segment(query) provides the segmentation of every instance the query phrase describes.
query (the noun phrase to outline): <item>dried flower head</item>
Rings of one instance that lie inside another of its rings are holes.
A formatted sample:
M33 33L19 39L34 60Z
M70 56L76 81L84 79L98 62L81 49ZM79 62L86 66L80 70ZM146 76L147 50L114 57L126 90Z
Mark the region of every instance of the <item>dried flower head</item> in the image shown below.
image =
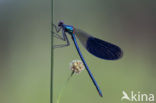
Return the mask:
M82 61L80 60L73 60L70 64L70 69L75 73L80 73L83 69L84 71L84 66Z

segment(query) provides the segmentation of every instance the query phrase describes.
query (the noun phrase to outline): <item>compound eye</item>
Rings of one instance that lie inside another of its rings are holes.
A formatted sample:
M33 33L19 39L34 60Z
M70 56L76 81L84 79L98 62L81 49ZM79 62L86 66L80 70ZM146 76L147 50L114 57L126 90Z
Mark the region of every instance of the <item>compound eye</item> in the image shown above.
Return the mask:
M58 24L58 26L62 26L63 25L63 21L60 21Z

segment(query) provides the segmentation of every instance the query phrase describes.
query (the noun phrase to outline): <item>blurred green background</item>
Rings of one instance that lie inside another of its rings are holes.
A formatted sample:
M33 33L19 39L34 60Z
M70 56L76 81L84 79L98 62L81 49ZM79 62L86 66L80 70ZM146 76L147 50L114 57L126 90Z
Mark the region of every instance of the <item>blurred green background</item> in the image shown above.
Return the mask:
M54 15L53 20L56 25L59 20L63 20L67 24L80 28L94 36L113 43L121 47L124 53L123 58L116 61L112 61L102 60L91 55L84 49L79 42L80 48L91 70L103 93L104 98L100 98L86 71L84 71L78 75L74 75L65 89L61 98L61 103L121 103L122 92L123 90L130 94L131 91L149 94L149 93L156 94L156 59L155 50L156 28L156 1L150 0L54 0ZM51 6L50 1L32 0L1 0L0 3L0 103L49 103L50 77L50 52L51 48L50 39ZM56 49L54 51L54 103L56 103L57 97L60 91L70 74L69 63L75 59L80 59L69 36L71 44L69 47ZM54 39L54 44L65 43L59 40ZM129 103L128 101L124 101L124 103Z

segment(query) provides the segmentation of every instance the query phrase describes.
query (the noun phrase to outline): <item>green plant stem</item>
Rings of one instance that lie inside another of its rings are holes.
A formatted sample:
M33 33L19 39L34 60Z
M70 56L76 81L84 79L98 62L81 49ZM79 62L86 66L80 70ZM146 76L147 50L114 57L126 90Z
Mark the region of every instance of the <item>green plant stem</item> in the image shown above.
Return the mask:
M64 90L68 84L70 80L74 73L74 70L68 78L64 85L60 91L60 92L58 96L57 101L56 103L60 103L60 100Z
M53 73L53 66L54 68L53 63L53 0L51 0L51 66L50 79L50 103L53 103L53 76L54 78Z

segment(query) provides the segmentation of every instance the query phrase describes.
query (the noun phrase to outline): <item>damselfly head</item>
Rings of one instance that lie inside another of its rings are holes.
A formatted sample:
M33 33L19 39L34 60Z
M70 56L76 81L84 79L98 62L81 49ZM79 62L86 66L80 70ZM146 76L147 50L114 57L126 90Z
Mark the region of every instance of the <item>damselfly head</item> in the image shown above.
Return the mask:
M65 23L63 21L59 21L58 26L61 26Z
M84 66L82 61L78 60L73 60L70 64L70 68L73 72L78 74L79 73L83 70L84 70Z

